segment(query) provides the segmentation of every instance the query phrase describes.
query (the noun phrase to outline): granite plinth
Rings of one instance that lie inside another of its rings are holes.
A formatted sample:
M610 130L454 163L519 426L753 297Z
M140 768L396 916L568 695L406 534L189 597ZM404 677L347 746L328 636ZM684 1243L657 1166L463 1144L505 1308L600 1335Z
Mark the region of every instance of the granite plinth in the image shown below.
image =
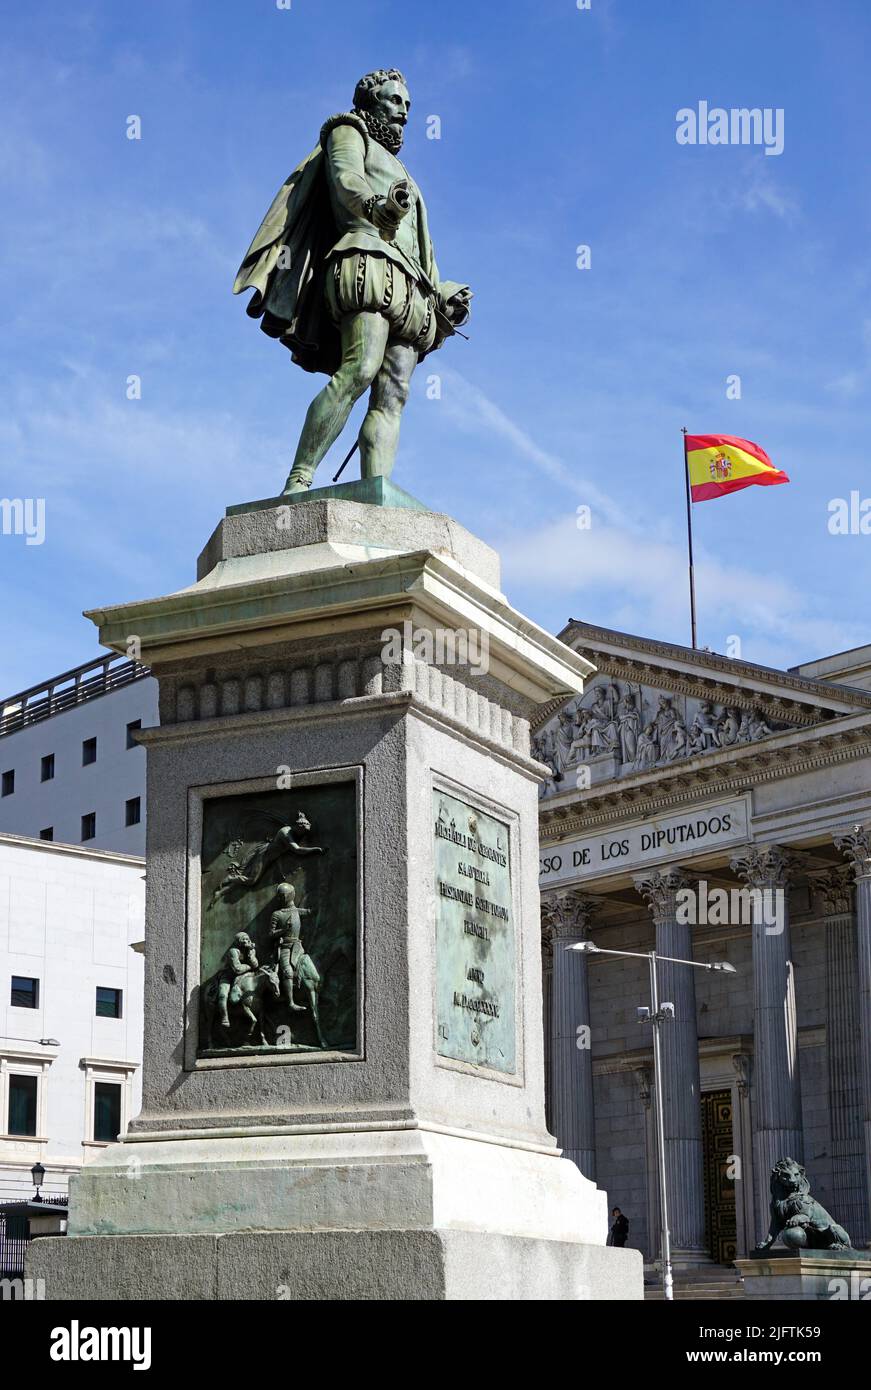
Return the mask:
M871 1296L871 1251L831 1250L791 1251L786 1249L777 1249L734 1261L743 1278L745 1297L757 1300L868 1300Z
M34 1243L27 1257L28 1277L44 1279L48 1299L119 1301L138 1300L237 1301L590 1301L643 1299L640 1253L633 1250L465 1231L400 1229L375 1231L302 1232L259 1232L219 1236L148 1236L102 1237Z

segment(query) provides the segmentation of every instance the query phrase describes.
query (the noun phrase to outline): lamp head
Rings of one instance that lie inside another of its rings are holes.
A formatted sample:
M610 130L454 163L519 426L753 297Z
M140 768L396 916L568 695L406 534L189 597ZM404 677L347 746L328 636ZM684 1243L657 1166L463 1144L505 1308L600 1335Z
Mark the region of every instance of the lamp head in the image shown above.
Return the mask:
M36 1193L33 1200L38 1202L42 1200L39 1190L45 1178L45 1169L38 1160L31 1169L31 1175L33 1184L36 1189Z

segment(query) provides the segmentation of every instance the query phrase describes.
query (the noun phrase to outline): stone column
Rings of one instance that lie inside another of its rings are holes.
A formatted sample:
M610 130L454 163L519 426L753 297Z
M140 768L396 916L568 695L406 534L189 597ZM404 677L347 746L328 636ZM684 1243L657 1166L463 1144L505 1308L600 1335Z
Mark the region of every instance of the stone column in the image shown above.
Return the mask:
M595 1180L595 1137L589 992L587 958L584 953L565 949L574 943L587 939L592 918L600 905L599 901L577 890L567 890L547 896L542 905L552 941L553 959L551 1001L551 1077L550 1094L553 1129L565 1157L572 1159L586 1177Z
M663 1025L661 1032L667 1185L671 1239L675 1257L688 1256L696 1262L706 1258L704 1189L699 1067L694 966L662 962L658 964L659 1001L674 1004L674 1018ZM656 953L692 961L691 927L689 921L678 921L677 892L694 886L694 881L678 868L635 878L635 886L647 901L656 929Z
M787 1155L801 1161L803 1152L802 1112L798 1058L795 988L788 909L788 887L793 858L779 846L748 847L731 859L732 870L744 880L752 891L752 942L754 997L754 1091L752 1113L754 1170L759 1241L768 1232L769 1177L776 1160Z
M740 1162L735 1174L736 1226L738 1256L745 1258L758 1242L752 1147L751 1099L752 1081L752 1053L740 1052L732 1055L731 1061L736 1077L736 1095L733 1110L733 1135L734 1153Z
M643 1066L635 1069L634 1074L639 1101L642 1106L645 1144L646 1210L646 1242L644 1246L645 1260L655 1263L660 1257L661 1249L660 1226L660 1200L657 1155L656 1133L652 1109L653 1087L653 1070L651 1066Z
M861 1111L864 1134L865 1204L867 1210L871 1204L871 831L868 826L856 825L848 832L835 839L835 844L849 859L855 875L856 891L856 933L858 989L857 998L860 1061Z
M826 1050L833 1179L832 1214L850 1233L856 1246L864 1245L868 1238L868 1223L861 1097L861 1066L859 1052L859 1023L857 958L852 873L848 864L814 877L814 886L822 910L825 933L826 985Z
M542 991L542 1017L544 1041L545 1117L547 1127L550 1133L554 1132L552 1097L553 1060L552 1055L552 1009L553 987L553 943L551 925L543 904L541 915Z

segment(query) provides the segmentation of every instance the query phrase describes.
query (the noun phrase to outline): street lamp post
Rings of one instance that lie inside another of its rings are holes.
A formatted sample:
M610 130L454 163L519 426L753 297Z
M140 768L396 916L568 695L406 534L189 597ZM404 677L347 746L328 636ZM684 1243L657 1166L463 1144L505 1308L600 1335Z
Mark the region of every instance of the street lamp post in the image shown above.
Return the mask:
M601 948L589 940L569 944L565 949L614 956L648 959L650 975L651 1007L638 1007L639 1021L651 1022L653 1038L654 1104L661 1214L661 1272L663 1295L666 1301L673 1301L674 1294L669 1223L662 1070L660 1039L660 1029L665 1019L674 1019L674 1005L667 1002L660 1004L657 975L657 961L661 960L714 971L737 973L734 966L727 962L702 962L660 955L654 950L647 952L634 952Z
M32 1181L36 1190L35 1196L31 1200L36 1203L43 1201L40 1190L45 1178L45 1168L38 1160L33 1166L31 1170Z

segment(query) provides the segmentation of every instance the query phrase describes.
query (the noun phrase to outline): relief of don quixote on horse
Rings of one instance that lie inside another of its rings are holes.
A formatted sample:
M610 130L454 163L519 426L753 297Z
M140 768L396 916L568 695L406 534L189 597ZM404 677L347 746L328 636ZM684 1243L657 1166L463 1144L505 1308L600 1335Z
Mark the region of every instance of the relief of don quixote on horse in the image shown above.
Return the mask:
M201 999L201 1049L214 1050L292 1045L296 1015L309 1012L320 1048L328 1047L321 1028L318 1001L322 977L301 941L301 920L312 910L297 906L295 887L284 881L276 887L278 903L270 918L269 952L275 959L261 965L252 938L244 931L237 933L224 953L218 971L203 984ZM294 992L307 999L307 1004L298 1002ZM268 1038L265 1023L275 1035Z

